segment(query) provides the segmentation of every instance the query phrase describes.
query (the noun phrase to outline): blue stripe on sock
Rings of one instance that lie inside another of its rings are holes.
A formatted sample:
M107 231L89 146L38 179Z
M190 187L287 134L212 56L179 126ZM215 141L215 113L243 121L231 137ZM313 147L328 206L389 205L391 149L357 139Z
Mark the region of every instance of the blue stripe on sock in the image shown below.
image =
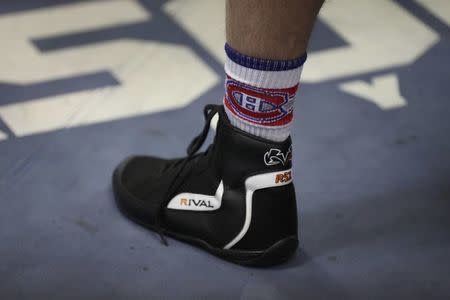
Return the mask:
M228 57L234 62L242 66L253 69L267 71L282 71L294 69L299 67L303 65L307 57L306 53L299 57L295 59L289 60L277 60L265 59L257 58L245 55L238 52L232 48L226 43L225 46L225 51Z

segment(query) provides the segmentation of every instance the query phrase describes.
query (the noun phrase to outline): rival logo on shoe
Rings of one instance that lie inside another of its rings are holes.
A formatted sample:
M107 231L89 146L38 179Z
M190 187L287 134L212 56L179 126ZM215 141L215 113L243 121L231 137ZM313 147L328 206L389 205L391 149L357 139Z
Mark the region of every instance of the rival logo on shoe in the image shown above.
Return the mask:
M170 209L184 210L197 211L211 211L220 209L221 205L224 188L223 181L221 181L214 195L207 195L195 193L184 192L174 196L169 202L167 207Z
M267 89L255 87L241 83L228 76L226 82L226 86L225 105L234 113L243 119L250 122L267 126L280 126L285 125L292 121L293 115L293 108L294 100L298 85L290 88L278 89Z
M199 199L200 200L193 199L181 198L180 201L180 205L189 206L194 205L192 206L200 207L204 206L202 207L210 208L214 209L214 205L212 205L211 201L207 200L203 200Z
M280 150L275 148L272 148L264 154L264 161L267 166L271 166L276 165L281 163L283 166L285 165L292 160L292 147L289 147L286 153L284 153Z
M276 184L283 183L287 183L291 181L292 179L292 175L291 171L287 171L287 172L280 173L275 176L275 182Z

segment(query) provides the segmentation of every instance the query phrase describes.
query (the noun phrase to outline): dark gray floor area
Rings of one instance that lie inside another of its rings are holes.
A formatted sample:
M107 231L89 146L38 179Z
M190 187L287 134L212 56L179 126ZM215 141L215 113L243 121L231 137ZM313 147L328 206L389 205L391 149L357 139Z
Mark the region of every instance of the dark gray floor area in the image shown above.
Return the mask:
M294 138L295 183L299 198L301 249L289 263L270 269L252 269L231 264L170 238L168 247L163 246L156 235L126 220L118 211L113 200L110 182L112 170L123 157L133 153L147 153L169 157L182 155L191 138L202 129L201 110L204 105L221 98L223 86L218 84L186 108L112 122L58 131L0 142L0 299L258 299L448 299L450 295L450 77L450 32L443 31L438 44L410 66L390 70L399 76L401 91L409 105L400 109L382 110L375 105L339 91L335 83L304 84L298 99ZM314 47L320 48L320 37L316 33ZM356 79L369 80L373 74L366 74ZM328 29L322 26L319 31L328 36Z

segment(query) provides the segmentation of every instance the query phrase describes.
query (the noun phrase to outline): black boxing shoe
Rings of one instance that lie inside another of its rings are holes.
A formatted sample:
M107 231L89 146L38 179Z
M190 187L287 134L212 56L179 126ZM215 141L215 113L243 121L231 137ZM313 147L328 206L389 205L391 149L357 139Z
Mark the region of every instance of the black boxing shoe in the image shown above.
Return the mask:
M113 187L117 203L123 213L136 222L158 232L163 242L167 243L164 236L169 236L198 246L222 258L239 264L253 266L267 266L282 263L294 254L298 246L296 197L292 180L291 139L278 143L253 136L232 126L229 122L222 105L207 105L204 110L206 123L201 134L194 139L187 150L188 157L170 160L147 156L136 156L128 158L117 167L113 176ZM214 141L205 152L197 153L207 137L211 120L216 113L220 114Z

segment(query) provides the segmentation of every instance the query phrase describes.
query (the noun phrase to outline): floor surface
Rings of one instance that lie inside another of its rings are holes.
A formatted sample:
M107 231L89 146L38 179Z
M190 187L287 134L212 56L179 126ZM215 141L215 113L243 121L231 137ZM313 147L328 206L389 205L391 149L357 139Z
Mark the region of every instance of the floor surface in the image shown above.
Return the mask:
M294 166L296 188L299 198L301 249L289 263L270 269L252 269L231 264L170 238L168 247L163 246L157 236L123 218L114 204L110 183L112 170L123 157L133 153L145 153L170 157L183 155L187 144L202 128L201 110L206 103L219 103L223 92L224 2L203 0L139 1L108 0L104 1L22 0L0 1L0 299L450 299L450 2L445 0L389 1L352 0L327 1L314 32L296 106Z

